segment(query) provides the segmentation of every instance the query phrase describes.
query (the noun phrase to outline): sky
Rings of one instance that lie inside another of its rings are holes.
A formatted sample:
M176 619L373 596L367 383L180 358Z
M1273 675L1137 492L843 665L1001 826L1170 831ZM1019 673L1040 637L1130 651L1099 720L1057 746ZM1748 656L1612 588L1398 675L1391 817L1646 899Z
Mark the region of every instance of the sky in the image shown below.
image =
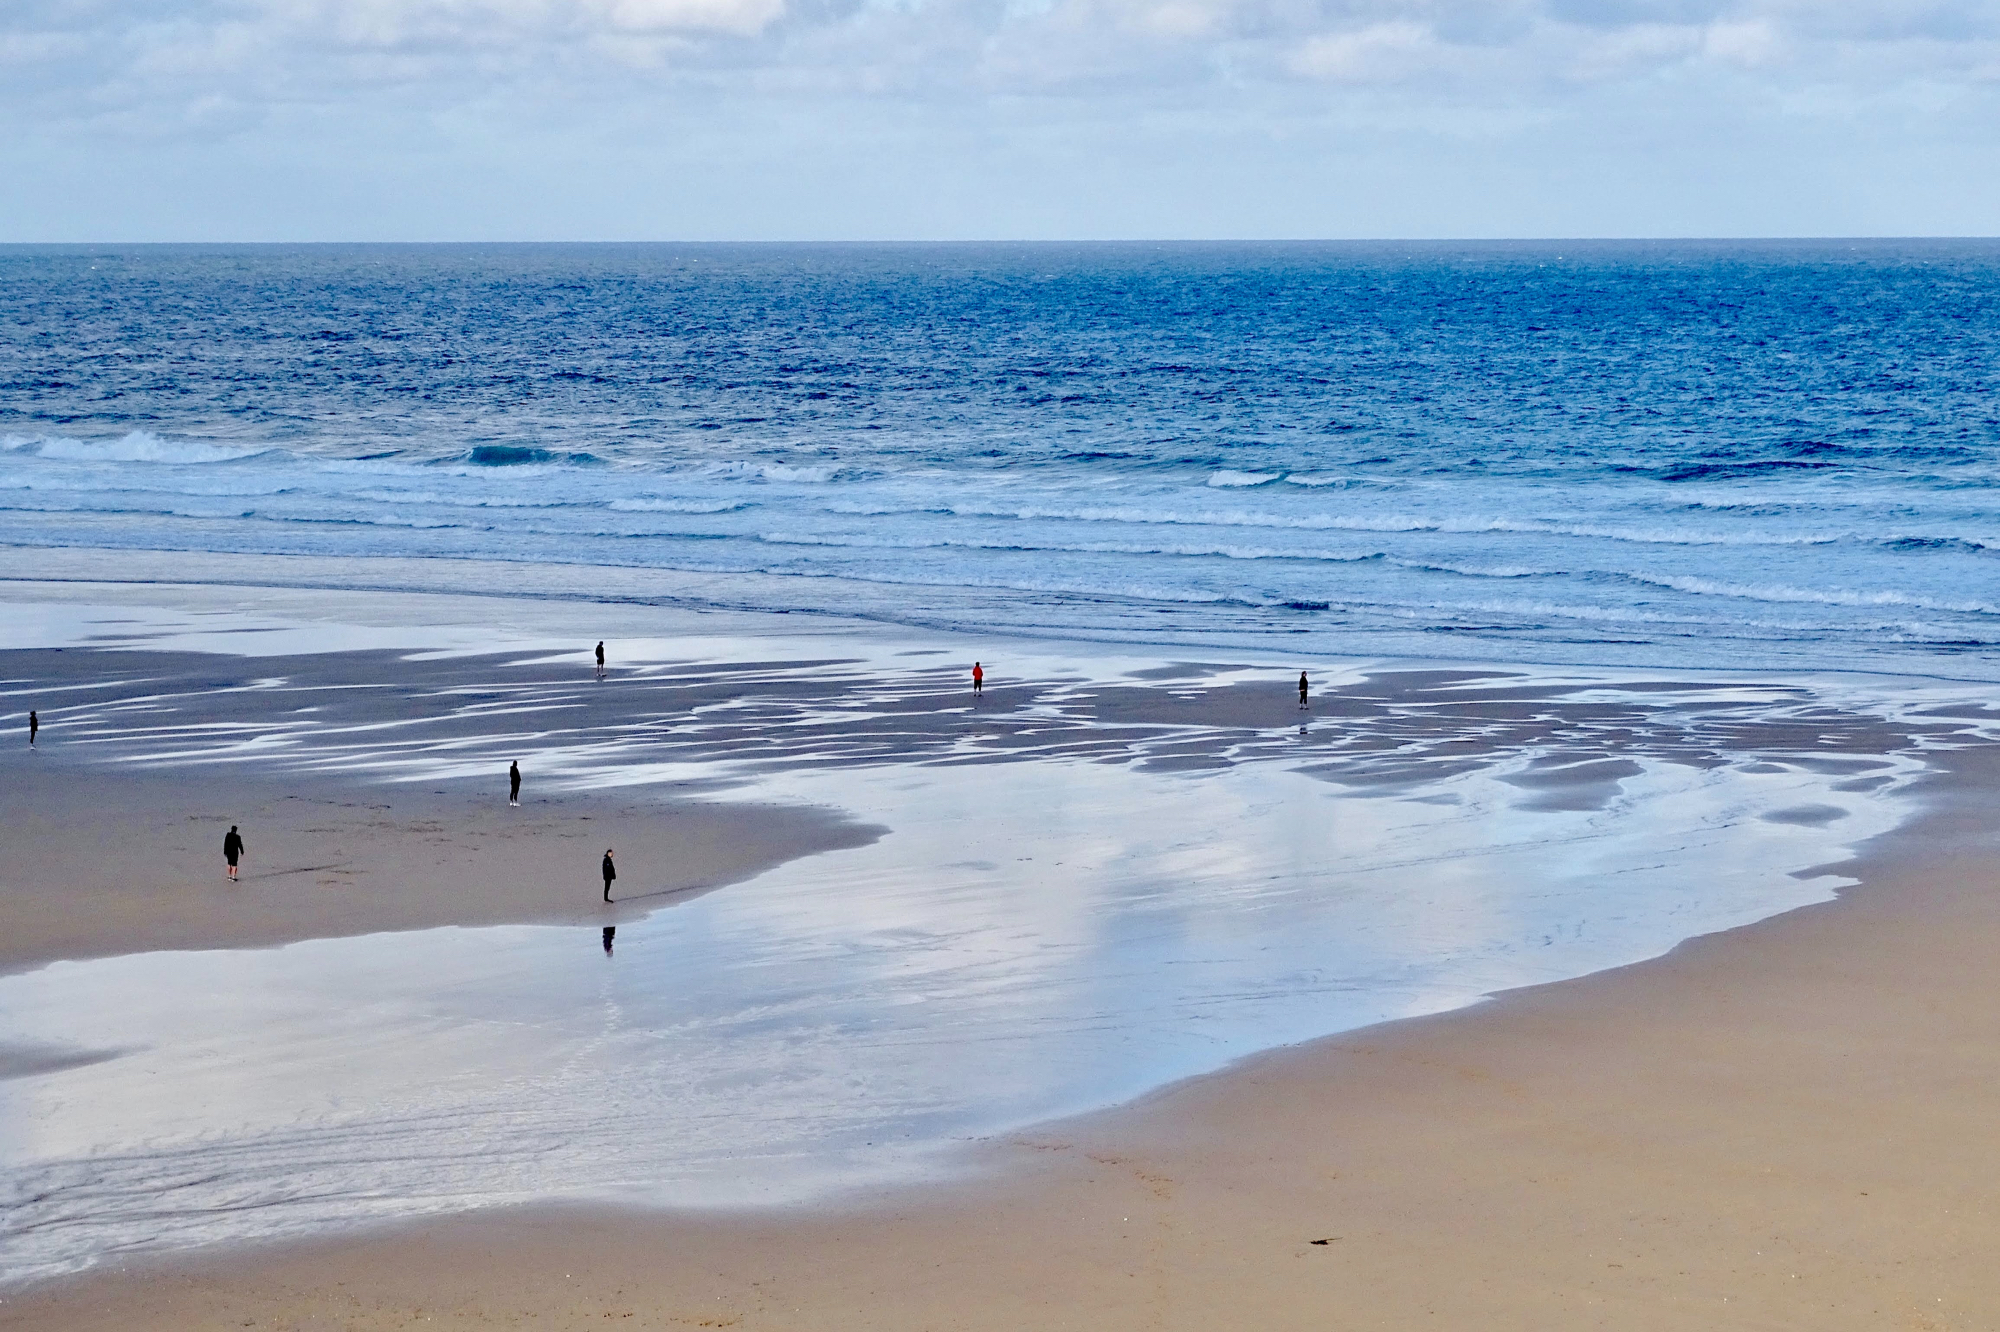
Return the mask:
M0 242L91 241L987 239L1972 235L2000 234L2000 2L1992 0L710 0L0 0Z

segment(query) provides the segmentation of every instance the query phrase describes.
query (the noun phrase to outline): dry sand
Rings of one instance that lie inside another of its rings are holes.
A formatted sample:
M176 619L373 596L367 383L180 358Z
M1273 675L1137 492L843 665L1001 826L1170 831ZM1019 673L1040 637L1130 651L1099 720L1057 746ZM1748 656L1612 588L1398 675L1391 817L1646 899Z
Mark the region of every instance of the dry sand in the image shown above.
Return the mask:
M152 1259L9 1295L0 1326L87 1329L263 1327L1224 1328L2000 1328L2000 1281L1990 1255L2000 1241L2000 872L1989 810L2000 791L2000 756L1982 747L1947 756L1924 819L1869 849L1858 886L1834 902L1684 945L1662 960L1507 996L1479 1008L1274 1052L1125 1107L983 1146L976 1181L859 1198L847 1205L736 1217L539 1208L424 1223L311 1243ZM208 824L188 842L191 872L220 879L211 854Z

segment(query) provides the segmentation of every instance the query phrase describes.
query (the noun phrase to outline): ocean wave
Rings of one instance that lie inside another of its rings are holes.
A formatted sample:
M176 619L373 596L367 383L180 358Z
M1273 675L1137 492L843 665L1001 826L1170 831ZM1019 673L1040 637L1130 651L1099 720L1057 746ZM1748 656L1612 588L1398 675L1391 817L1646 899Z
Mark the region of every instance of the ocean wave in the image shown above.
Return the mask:
M506 467L541 464L560 464L570 466L584 466L601 465L604 460L588 452L560 452L529 446L507 445L482 445L471 448L463 457L463 461L479 467Z
M1846 538L1843 532L1796 533L1722 532L1567 523L1545 520L1478 517L1451 518L1409 514L1356 515L1279 513L1252 509L1198 510L1128 506L1001 505L990 502L946 502L934 505L828 504L828 511L864 516L939 513L962 517L1119 523L1171 526L1243 527L1309 531L1351 531L1388 534L1432 532L1455 535L1494 533L1571 537L1655 545L1704 546L1804 546L1834 544Z
M7 436L0 439L0 449L63 461L98 462L136 462L184 465L233 461L271 451L265 446L223 446L196 441L166 439L148 430L135 430L115 439L87 439L62 436Z
M270 515L248 511L241 516L283 523L296 523L313 526L423 530L455 529L473 532L490 532L503 529L495 523L472 523L440 517L406 516L371 514L365 516L332 514L304 515Z
M1777 584L1741 584L1690 576L1647 574L1627 571L1621 575L1634 581L1689 593L1779 603L1824 604L1861 608L1905 606L1914 609L1953 613L1992 615L2000 614L2000 608L1986 602L1951 600L1891 590L1869 591L1836 588L1816 589Z
M1894 536L1883 538L1881 544L1890 550L1905 553L1959 553L1985 555L2000 549L2000 541L1971 537Z
M718 461L705 464L694 470L699 475L720 479L813 484L821 484L834 480L841 470L837 464L798 466L766 462Z
M587 497L534 494L493 495L487 494L448 495L435 491L403 491L383 489L362 489L327 498L365 502L410 505L432 505L449 508L495 508L550 509L586 506L593 502Z
M1233 560L1353 563L1387 559L1387 553L1379 550L1332 551L1322 550L1301 551L1214 544L1169 545L1109 542L1050 542L1024 543L963 537L929 536L903 537L836 533L788 532L779 530L757 534L755 540L769 544L865 550L916 550L951 549L1029 554L1103 554L1189 558L1225 558Z
M1210 475L1205 483L1210 487L1223 488L1248 488L1260 486L1279 479L1284 474L1275 472L1263 473L1228 470L1219 470Z
M1678 464L1658 469L1645 469L1658 480L1670 483L1752 479L1783 472L1822 471L1843 467L1845 463L1812 458L1776 458L1729 462L1702 462Z
M1401 567L1422 572L1435 572L1473 578L1513 579L1536 577L1572 577L1581 571L1554 569L1532 566L1469 566L1430 561L1396 559L1391 561Z
M0 467L0 489L86 496L111 496L126 495L195 498L262 498L298 493L295 479L264 472L202 472L193 477L181 476L175 485L151 483L157 475L95 469L83 476L72 472L60 475Z
M716 500L712 501L650 498L611 499L606 507L619 512L651 512L697 514L719 514L739 511L755 506L749 501Z

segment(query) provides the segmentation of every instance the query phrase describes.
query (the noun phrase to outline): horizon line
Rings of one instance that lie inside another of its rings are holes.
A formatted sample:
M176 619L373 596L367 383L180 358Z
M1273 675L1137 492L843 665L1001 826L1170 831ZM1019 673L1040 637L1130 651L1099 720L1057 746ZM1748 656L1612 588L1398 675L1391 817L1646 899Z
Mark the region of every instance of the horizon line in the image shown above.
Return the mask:
M1839 243L2000 242L2000 234L1867 234L1701 235L1446 236L1132 237L840 238L648 238L256 239L205 240L169 239L0 240L0 248L122 246L238 247L375 246L641 246L664 245L721 246L1016 246L1264 245L1533 245Z

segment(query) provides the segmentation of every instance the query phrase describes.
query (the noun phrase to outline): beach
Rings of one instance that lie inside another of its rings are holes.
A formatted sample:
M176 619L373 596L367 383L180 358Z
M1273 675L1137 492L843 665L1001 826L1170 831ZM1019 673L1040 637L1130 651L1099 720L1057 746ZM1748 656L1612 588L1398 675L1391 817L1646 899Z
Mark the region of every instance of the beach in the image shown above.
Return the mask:
M1262 663L847 633L699 641L685 620L625 609L660 632L597 686L582 635L559 642L548 606L312 595L16 582L8 681L46 700L42 750L5 760L7 1058L16 1262L39 1269L5 1289L0 1325L30 1327L662 1325L770 1327L1287 1326L1984 1327L2000 1316L1985 1264L1993 1189L1993 748L1977 690L1903 684L1386 663L1316 664L1314 709L1302 719L1287 676ZM222 880L219 835L237 822L250 842L241 886ZM596 901L599 842L619 846L621 905ZM975 712L960 647L984 652L993 681ZM517 751L528 774L522 810L505 807L504 764ZM1659 871L1602 907L1591 896L1651 860ZM166 1016L150 1027L122 996L142 983ZM570 1072L543 1086L522 1070L553 1059ZM691 1007L740 983L743 1008ZM992 1088L1038 1087L996 1108Z
M793 1328L1286 1327L1984 1328L2000 1316L1990 1272L1995 1174L1992 945L1999 931L1984 805L1990 766L1946 797L1926 839L1837 903L1682 947L1669 957L1617 973L1507 996L1479 1009L1278 1052L1124 1109L986 1146L989 1179L950 1191L889 1194L846 1209L769 1217L675 1218L591 1209L497 1215L319 1245L151 1265L8 1300L10 1327L602 1326L607 1319L659 1325Z

